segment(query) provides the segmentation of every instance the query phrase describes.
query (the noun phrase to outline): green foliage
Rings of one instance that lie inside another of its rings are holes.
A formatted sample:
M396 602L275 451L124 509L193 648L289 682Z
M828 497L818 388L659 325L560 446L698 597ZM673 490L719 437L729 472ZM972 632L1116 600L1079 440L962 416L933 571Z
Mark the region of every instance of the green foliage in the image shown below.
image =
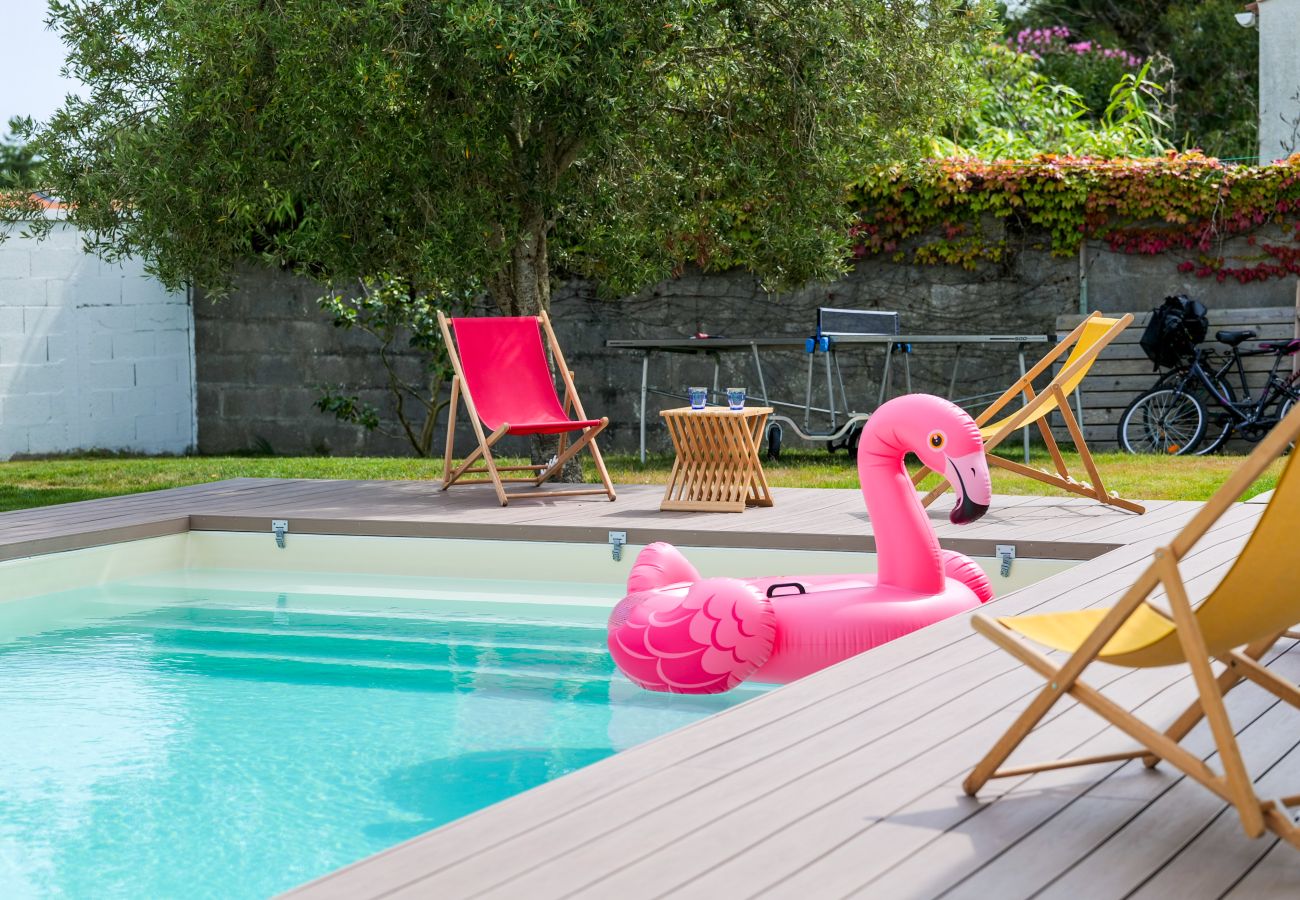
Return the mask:
M24 139L24 135L30 132L32 125L31 118L13 117L8 120L9 133L0 139L0 189L22 189L31 190L37 188L41 170L41 161L32 148Z
M1101 124L1107 131L1126 135L1130 147L1139 153L1158 153L1174 149L1164 137L1169 127L1168 123L1157 111L1160 95L1164 93L1164 88L1148 79L1152 64L1149 59L1138 71L1124 73L1110 91L1108 104L1102 113Z
M354 292L333 291L319 299L319 306L331 316L336 327L364 332L376 343L376 358L383 369L387 391L393 400L399 433L387 427L378 407L366 402L343 385L324 387L315 407L345 422L391 436L404 435L418 457L430 456L436 422L448 402L443 390L454 373L438 327L437 314L439 307L455 315L468 309L470 300L455 301L446 295L435 298L419 291L412 280L389 276L362 280ZM412 380L400 357L403 344L413 350L419 362L420 380Z
M1253 158L1257 152L1258 80L1258 34L1253 30L1240 28L1232 17L1244 7L1240 0L1034 0L1008 24L1012 35L1024 28L1065 26L1075 39L1123 49L1145 58L1165 57L1172 69L1170 79L1160 72L1159 79L1170 82L1170 126L1179 146L1200 148L1210 155L1228 158ZM1043 70L1084 92L1091 90L1087 72L1081 68L1073 73L1052 59Z
M68 67L88 87L36 131L35 148L47 159L47 178L92 249L108 259L138 255L165 284L197 283L218 294L244 261L283 267L334 285L366 284L358 299L334 290L324 303L339 324L371 333L398 405L400 426L418 452L426 453L445 373L429 323L432 307L487 292L505 313L531 313L548 306L552 268L595 277L610 291L637 289L692 259L713 266L742 265L782 285L835 274L845 266L848 218L841 187L871 159L919 152L916 138L956 111L963 96L960 57L951 49L989 30L990 18L980 0L815 0L785 5L756 0L453 0L51 0L50 16L69 48ZM345 388L332 388L320 408L363 427L381 428L378 413ZM400 379L391 354L406 334L430 357L427 380L415 386ZM10 208L38 233L52 226L34 210ZM404 290L395 290L382 273L399 273Z
M842 185L869 160L915 153L916 140L958 109L964 92L959 46L987 29L986 7L961 0L813 0L785 5L759 0L445 0L422 3L399 0L52 0L51 16L69 47L69 67L88 88L85 99L71 99L36 135L54 189L73 205L68 215L106 256L140 255L167 285L193 281L219 289L243 260L265 261L338 284L398 271L422 294L458 296L487 289L506 312L529 312L547 304L552 266L597 277L612 290L640 287L688 260L744 265L776 283L838 273L846 250ZM727 240L740 227L756 237L732 248Z
M1146 255L1172 254L1180 270L1223 281L1230 277L1243 282L1300 275L1300 153L1283 163L1259 167L1229 166L1198 153L1170 154L1158 158L1108 160L1047 156L1024 162L946 159L908 167L878 167L854 187L854 198L862 213L854 230L857 256L887 254L900 261L955 264L973 268L981 262L1002 260L1013 247L1008 234L1031 240L1036 233L1048 236L1042 247L1060 255L1074 254L1083 239L1103 240L1114 251ZM1258 252L1250 258L1230 261L1220 252L1223 238L1245 235ZM1259 240L1259 235L1281 233L1285 238L1277 244Z
M368 431L379 430L382 421L377 407L360 399L356 394L349 394L347 386L343 385L334 386L324 385L320 387L322 394L315 404L316 408L322 412L334 415L340 421L363 428ZM426 452L417 455L428 456L427 447Z
M1168 146L1164 138L1165 124L1157 109L1162 88L1148 79L1149 64L1136 72L1125 72L1117 83L1107 87L1106 102L1093 117L1080 95L1071 87L1053 82L1036 69L1034 58L1001 45L989 45L972 54L972 106L950 135L935 139L936 156L973 156L988 159L1023 159L1046 153L1109 157L1146 155L1163 152Z
M1176 91L1172 125L1183 146L1201 148L1210 154L1223 157L1256 159L1258 151L1258 31L1240 27L1233 18L1245 6L1236 0L1204 0L1172 4L1162 22L1169 34L1168 53L1174 64Z
M380 458L222 456L215 457L145 458L118 456L98 456L0 462L0 512L115 496L235 478L291 478L427 481L431 475L427 460ZM1107 485L1126 496L1139 496L1153 500L1206 500L1239 467L1242 458L1224 453L1199 458L1107 453L1096 455L1097 464L1107 472ZM775 487L859 489L858 475L852 459L819 451L786 450L778 463L764 462L767 480ZM615 484L665 483L672 468L672 456L652 456L642 465L635 454L606 453L604 457ZM996 494L1043 494L1043 484L994 466L991 471ZM1278 460L1245 495L1250 496L1274 487L1284 461ZM1081 461L1068 449L1063 452L1068 465L1077 468ZM1045 451L1035 451L1034 465L1050 464ZM497 457L501 465L518 464L526 460ZM596 480L594 470L587 468L587 481Z
M1085 106L1090 110L1098 113L1106 108L1112 88L1124 75L1139 70L1145 61L1135 54L1091 40L1072 41L1069 29L1062 26L1054 26L1049 28L1023 29L1007 42L1018 51L1034 59L1037 70L1052 81L1070 86L1078 91Z

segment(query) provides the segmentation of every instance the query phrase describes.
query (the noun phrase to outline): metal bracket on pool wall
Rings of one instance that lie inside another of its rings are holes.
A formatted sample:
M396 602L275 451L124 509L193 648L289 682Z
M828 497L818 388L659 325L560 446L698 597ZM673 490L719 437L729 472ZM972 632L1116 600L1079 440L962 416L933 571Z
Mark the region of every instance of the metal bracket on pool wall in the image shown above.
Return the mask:
M1001 562L1000 569L1000 575L1003 577L1009 577L1011 570L1012 564L1015 558L1015 545L995 545L995 553Z
M271 529L275 537L277 547L281 549L285 549L285 537L289 529L288 524L288 520L278 519L271 520Z
M610 546L612 560L616 562L621 561L622 548L627 542L627 534L623 531L608 531L608 542Z

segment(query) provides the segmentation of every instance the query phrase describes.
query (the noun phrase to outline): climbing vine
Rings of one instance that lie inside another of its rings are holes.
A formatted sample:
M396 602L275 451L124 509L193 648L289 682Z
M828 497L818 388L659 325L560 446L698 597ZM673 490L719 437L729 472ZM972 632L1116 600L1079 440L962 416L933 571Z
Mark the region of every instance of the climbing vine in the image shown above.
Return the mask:
M855 257L886 255L897 261L974 267L982 262L1001 262L1016 248L1030 247L1070 256L1085 239L1103 241L1115 252L1146 255L1170 254L1179 260L1177 268L1203 278L1248 282L1300 274L1300 154L1268 166L1232 166L1198 152L1170 153L1162 157L1112 160L1046 155L1029 160L995 161L961 158L931 160L908 167L890 166L875 169L851 187L851 200L858 213L851 230ZM1225 244L1230 238L1245 238L1247 252L1226 253Z

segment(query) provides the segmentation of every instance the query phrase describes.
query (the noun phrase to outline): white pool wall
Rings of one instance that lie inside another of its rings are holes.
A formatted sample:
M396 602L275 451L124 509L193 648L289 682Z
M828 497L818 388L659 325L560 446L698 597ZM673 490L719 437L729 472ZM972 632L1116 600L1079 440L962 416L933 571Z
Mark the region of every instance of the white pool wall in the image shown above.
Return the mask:
M324 583L349 574L402 578L425 577L592 585L591 591L574 591L573 602L607 605L611 586L622 586L642 545L623 546L621 561L613 561L609 545L422 538L289 534L282 550L269 533L227 532L191 532L181 534L0 562L0 602L110 582L185 570L253 570L267 573L262 589L273 589L278 575L295 575L294 582L301 584L303 572ZM680 549L704 576L752 577L808 574L843 574L875 571L875 554L837 551L771 550L684 546ZM992 579L996 594L1001 596L1077 565L1078 560L1016 559L1007 578L999 574L1000 562L992 558L975 558Z
M58 592L113 581L139 577L176 569L185 565L189 534L178 534L160 537L29 557L0 561L0 602Z

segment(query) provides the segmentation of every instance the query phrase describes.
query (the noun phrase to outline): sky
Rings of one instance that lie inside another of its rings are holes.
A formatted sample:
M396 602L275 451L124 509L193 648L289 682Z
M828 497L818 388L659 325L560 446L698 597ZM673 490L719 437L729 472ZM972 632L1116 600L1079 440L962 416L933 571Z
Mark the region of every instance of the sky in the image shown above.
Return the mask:
M59 73L66 52L57 34L45 28L46 0L0 0L0 35L4 35L3 50L0 54L0 132L8 131L4 124L11 116L30 115L38 119L48 118L60 105L67 92L77 93L77 82L61 77Z

